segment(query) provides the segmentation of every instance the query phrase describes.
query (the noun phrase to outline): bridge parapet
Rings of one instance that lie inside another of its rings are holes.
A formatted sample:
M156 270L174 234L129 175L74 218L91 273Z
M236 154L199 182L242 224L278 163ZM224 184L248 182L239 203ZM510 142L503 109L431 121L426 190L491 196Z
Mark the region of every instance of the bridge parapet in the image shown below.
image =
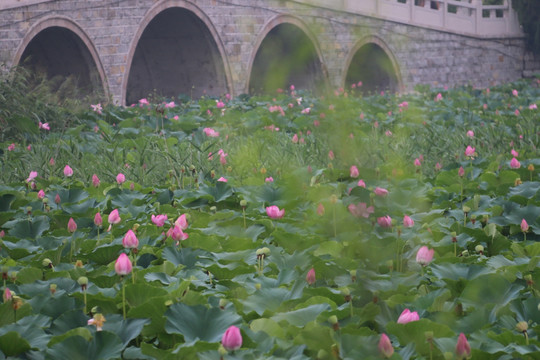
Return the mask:
M511 0L503 0L501 5L484 5L482 0L466 0L460 1L448 0L309 0L298 0L294 2L336 10L369 16L411 25L445 31L457 34L485 38L499 38L522 37L523 33L518 21L517 15L511 5Z

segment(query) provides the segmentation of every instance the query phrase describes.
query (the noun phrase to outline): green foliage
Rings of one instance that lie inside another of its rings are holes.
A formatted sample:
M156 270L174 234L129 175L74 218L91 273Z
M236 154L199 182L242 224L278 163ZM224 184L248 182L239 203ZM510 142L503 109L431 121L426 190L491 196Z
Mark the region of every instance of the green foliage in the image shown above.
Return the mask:
M533 0L520 0L518 1L512 1L512 6L517 13L520 24L521 24L526 35L526 40L528 48L536 54L540 53L540 2Z
M447 352L454 353L458 335L463 332L470 341L473 358L534 358L539 349L540 239L539 125L536 104L540 98L538 84L522 81L486 90L466 88L447 90L419 87L416 94L362 97L355 89L339 91L333 96L318 99L305 92L277 94L275 98L247 97L227 100L223 111L211 97L167 107L162 103L123 108L105 107L101 114L88 108L77 123L21 140L15 135L1 143L0 202L0 271L6 287L22 300L21 307L8 298L0 307L0 358L116 359L177 358L221 359L219 343L229 325L240 327L244 345L223 358L240 359L379 359L378 343L382 333L389 335L396 359L445 358ZM125 251L133 262L133 272L120 278L114 271L115 260ZM175 240L167 233L181 214L186 216L188 239ZM434 250L434 260L424 266L415 261L421 245ZM123 237L132 229L139 240L137 252L123 248ZM396 322L405 308L418 312L420 320L401 325ZM282 218L270 218L265 209L272 204L286 211ZM108 225L108 214L117 208L122 221ZM164 226L156 226L151 215L167 215ZM510 167L511 150L518 151L519 166ZM392 227L380 226L377 218L391 216ZM527 338L515 326L520 321L528 322ZM72 217L78 229L71 234L66 227ZM306 281L309 269L316 271L315 282ZM467 146L476 147L474 157L464 155ZM402 221L405 214L415 221L410 228ZM65 164L74 170L73 176L64 176ZM376 195L376 187L389 190L386 196ZM123 172L127 181L119 184L115 176ZM102 226L93 221L97 212L103 217ZM212 128L219 136L208 136L203 129ZM105 317L100 327L87 322ZM358 167L359 177L351 175L351 165ZM529 223L527 232L520 228L523 218ZM92 185L94 173L101 181Z

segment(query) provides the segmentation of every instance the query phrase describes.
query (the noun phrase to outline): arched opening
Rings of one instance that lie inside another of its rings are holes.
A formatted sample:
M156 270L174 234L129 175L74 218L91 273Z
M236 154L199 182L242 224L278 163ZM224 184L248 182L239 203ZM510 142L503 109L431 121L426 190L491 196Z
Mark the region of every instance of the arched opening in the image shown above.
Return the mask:
M325 82L320 59L313 43L303 30L294 24L286 23L281 23L270 30L261 43L258 49L252 65L248 90L252 93L273 93L279 88L285 88L292 85L299 89L307 89L317 92L323 88Z
M370 43L363 44L356 52L350 62L345 81L345 85L348 89L354 84L362 83L358 90L365 94L382 91L388 91L395 92L399 90L399 80L393 63L391 59L382 47L375 43Z
M150 94L172 98L182 94L196 98L206 94L211 95L219 95L227 92L227 79L223 60L212 34L204 22L193 12L183 8L176 7L165 10L156 15L148 24L142 33L135 49L128 77L126 92L126 104L134 103Z
M19 65L35 75L34 79L35 85L41 81L43 77L47 79L51 90L61 98L81 98L91 95L103 95L103 89L102 80L96 64L89 49L81 38L71 30L60 26L51 26L40 31L35 35L24 49L19 60Z

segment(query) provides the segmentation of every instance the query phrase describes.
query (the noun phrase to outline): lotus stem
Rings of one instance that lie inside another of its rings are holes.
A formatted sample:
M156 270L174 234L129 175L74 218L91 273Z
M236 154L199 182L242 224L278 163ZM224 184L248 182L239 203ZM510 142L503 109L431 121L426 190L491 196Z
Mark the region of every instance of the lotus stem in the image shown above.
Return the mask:
M124 321L126 318L125 297L125 282L122 276L122 300L123 316Z

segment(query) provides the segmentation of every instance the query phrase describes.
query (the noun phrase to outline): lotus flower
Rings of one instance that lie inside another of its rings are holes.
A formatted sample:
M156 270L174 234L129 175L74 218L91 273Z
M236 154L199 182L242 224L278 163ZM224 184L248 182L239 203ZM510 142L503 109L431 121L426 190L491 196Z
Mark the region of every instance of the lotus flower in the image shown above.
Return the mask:
M181 226L175 225L172 229L171 227L170 234L171 238L177 242L178 243L181 241L186 240L189 236L188 234L184 233L180 227Z
M115 270L118 275L123 276L128 274L131 273L132 269L132 264L130 260L126 254L122 253L117 259L115 263Z
M470 157L474 156L475 152L475 148L470 146L467 146L467 147L465 151L465 156Z
M77 229L77 225L73 218L70 218L68 222L67 228L70 233L74 233Z
M315 269L313 268L311 268L308 272L306 276L306 282L310 285L314 284L316 280L316 276Z
M463 333L460 333L456 346L455 353L456 351L457 359L460 360L464 360L469 358L471 353L471 349L466 337Z
M319 203L317 207L317 213L319 216L323 216L325 212L325 208L323 204L321 203Z
M217 179L218 182L225 182L225 183L229 181L225 178L223 177L219 177L221 178Z
M273 219L279 219L283 217L284 215L285 210L284 209L280 210L278 206L272 205L273 206L266 207L266 212L269 217Z
M134 232L130 229L126 234L123 239L122 243L125 249L126 248L137 248L139 244L139 242Z
M98 211L95 215L94 220L94 224L97 226L101 226L102 224L102 217L100 213Z
M472 130L468 130L470 131L467 131L467 137L472 138L474 138L474 134L475 135L473 131Z
M182 214L182 215L178 217L179 218L175 221L175 225L178 225L181 229L182 230L186 230L188 226L188 224L186 214Z
M242 346L242 338L241 334L240 329L235 326L230 326L225 332L222 338L222 344L225 349L229 351L234 351L238 349Z
M529 226L526 220L524 219L522 219L522 221L520 225L521 229L523 232L527 232L529 230Z
M348 207L349 212L353 215L357 217L361 217L368 218L370 214L374 212L374 207L372 206L367 207L367 203L358 203L357 205L351 204Z
M357 184L358 187L361 187L366 188L366 185L363 179L360 179Z
M377 218L377 222L379 225L380 226L384 228L388 228L392 226L392 219L388 215L386 216Z
M92 184L94 187L98 187L100 184L100 180L96 174L93 174L92 179Z
M410 227L414 226L414 220L407 215L405 215L403 219L403 226L406 227Z
M422 246L418 251L416 257L416 262L421 265L424 266L428 265L432 260L433 258L434 253L434 249L429 250L427 246Z
M388 194L388 190L384 188L378 187L377 186L374 190L374 192L376 195L384 197L385 196Z
M167 215L161 214L159 215L151 215L151 220L156 226L161 227L162 227L167 220L168 219Z
M35 171L31 171L28 178L27 177L26 182L30 182L37 177L38 173Z
M465 171L463 167L461 166L458 171L458 175L461 177L463 177L465 173Z
M66 165L63 171L64 175L67 177L71 177L73 175L73 171L71 167L68 165Z
M381 353L385 358L389 358L393 355L394 351L394 349L387 335L383 333L380 338L378 345L378 348Z
M44 198L45 197L45 193L43 189L41 189L38 193L38 199L40 199L40 200Z
M120 173L116 176L116 180L119 185L123 184L124 183L126 179L124 174Z
M512 169L516 169L520 168L521 165L519 161L514 157L510 162L510 166Z
M421 166L421 162L417 157L414 161L414 166L419 167Z
M419 316L417 312L409 312L411 311L407 308L402 312L397 321L398 324L405 324L410 322L419 320Z
M204 132L206 136L211 137L218 137L220 133L211 128L204 128L203 131Z
M350 177L355 178L359 176L359 172L358 168L354 165L353 164L350 168Z

